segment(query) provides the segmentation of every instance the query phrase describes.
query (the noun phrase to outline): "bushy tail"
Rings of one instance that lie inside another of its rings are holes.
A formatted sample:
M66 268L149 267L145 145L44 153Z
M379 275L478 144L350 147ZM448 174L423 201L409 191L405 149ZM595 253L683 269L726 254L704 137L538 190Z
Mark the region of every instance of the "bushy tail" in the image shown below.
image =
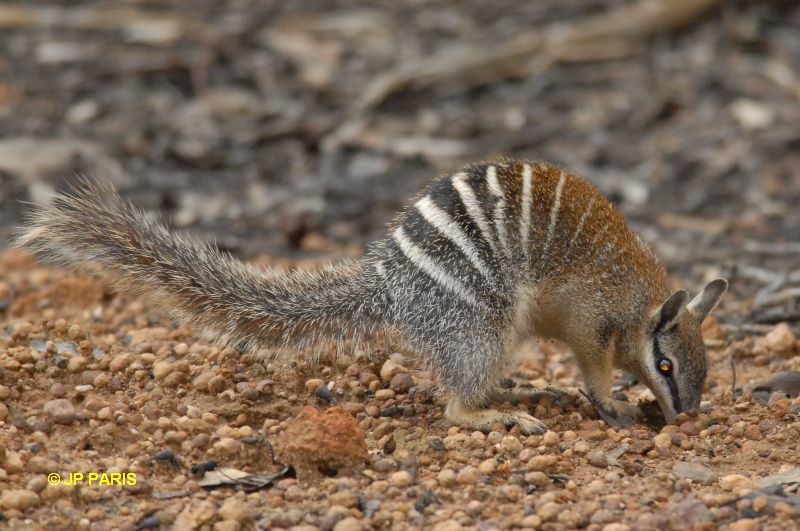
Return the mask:
M348 263L315 272L292 271L287 272L256 268L237 260L207 244L198 242L171 231L163 223L153 220L123 200L111 189L85 183L70 193L57 196L51 204L34 210L15 243L47 261L76 268L98 270L123 289L143 294L171 306L177 319L200 328L220 343L248 351L258 351L278 347L305 348L326 338L342 341L368 339L379 333L385 302L374 270L363 261Z

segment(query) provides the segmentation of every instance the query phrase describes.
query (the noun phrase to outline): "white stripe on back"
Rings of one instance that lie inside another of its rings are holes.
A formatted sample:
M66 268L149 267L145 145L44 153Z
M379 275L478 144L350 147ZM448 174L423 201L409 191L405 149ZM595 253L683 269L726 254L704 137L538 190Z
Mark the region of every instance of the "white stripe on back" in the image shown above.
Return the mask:
M384 265L382 261L376 261L374 265L376 271L381 277L385 277L386 275L386 270Z
M572 246L579 236L581 232L584 225L586 219L591 211L596 199L594 196L589 203L584 212L579 220L578 225L574 234L570 241L569 246L572 247Z
M466 181L466 175L463 173L458 173L452 177L451 182L458 193L464 206L468 214L476 224L480 230L484 238L496 254L497 251L496 245L492 237L489 224L477 199L472 188Z
M523 182L521 208L521 216L520 227L521 243L523 252L527 257L529 249L528 245L530 234L531 206L532 198L532 171L531 166L525 163L522 176Z
M428 223L429 223L458 247L482 275L489 280L494 280L492 273L480 257L478 249L472 243L469 238L447 212L443 210L428 196L424 196L414 205Z
M495 227L500 245L507 256L511 258L511 250L508 243L507 230L505 223L505 202L504 195L497 178L496 166L489 166L486 173L487 183L490 190L494 196L498 198L495 205L494 214L494 219Z
M548 229L548 236L542 252L542 258L544 258L554 237L555 229L561 204L561 196L566 177L562 171L560 174L560 178L556 187L553 203L550 214L550 221Z
M453 293L464 301L473 306L478 306L476 295L459 281L444 270L428 255L408 238L404 231L402 226L398 226L393 233L393 238L409 261L420 269L430 277L438 284L445 289Z

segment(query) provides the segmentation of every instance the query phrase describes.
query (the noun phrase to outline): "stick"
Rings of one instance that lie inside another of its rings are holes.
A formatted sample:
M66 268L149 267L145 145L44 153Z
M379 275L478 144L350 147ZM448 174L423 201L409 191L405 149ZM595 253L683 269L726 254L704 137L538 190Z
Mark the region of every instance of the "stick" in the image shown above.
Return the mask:
M371 81L351 109L351 115L362 115L375 108L391 94L407 87L423 88L457 79L464 89L480 84L492 83L510 77L525 77L548 68L552 63L615 58L629 54L641 40L685 26L721 2L717 0L640 0L637 4L622 6L605 14L574 22L534 29L523 33L491 50L466 46L454 50L450 49L414 63L405 63Z

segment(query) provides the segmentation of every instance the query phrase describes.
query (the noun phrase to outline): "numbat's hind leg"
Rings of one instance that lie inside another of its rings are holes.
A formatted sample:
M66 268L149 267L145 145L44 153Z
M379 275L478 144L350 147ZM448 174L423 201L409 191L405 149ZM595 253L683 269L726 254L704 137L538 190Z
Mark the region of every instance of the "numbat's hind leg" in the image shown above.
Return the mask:
M445 410L445 416L452 424L469 427L479 431L487 432L491 430L492 424L499 421L508 427L519 426L522 433L527 435L544 433L548 429L546 424L540 420L522 411L504 412L495 409L485 408L470 408L464 405L462 399L452 395Z

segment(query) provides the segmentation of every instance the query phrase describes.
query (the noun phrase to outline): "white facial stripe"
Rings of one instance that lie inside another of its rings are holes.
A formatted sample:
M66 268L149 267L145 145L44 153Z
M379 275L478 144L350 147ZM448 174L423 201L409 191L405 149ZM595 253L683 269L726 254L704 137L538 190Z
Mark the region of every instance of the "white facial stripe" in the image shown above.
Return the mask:
M458 193L465 208L468 214L476 224L480 230L484 238L489 244L493 251L497 252L496 245L492 237L490 226L472 189L466 181L466 175L462 173L452 176L452 184Z
M384 265L382 261L379 261L374 264L375 269L379 276L384 277L386 276L386 270Z
M396 228L393 234L393 238L409 261L425 273L443 288L453 293L461 299L472 306L478 306L476 295L459 281L444 270L428 255L408 238L401 226Z
M520 228L521 244L527 255L530 232L532 193L532 170L530 165L524 165L522 178L523 184L521 206L521 215Z
M442 234L456 245L483 276L489 280L493 280L494 278L490 270L480 257L478 249L472 243L469 238L463 231L459 225L453 221L449 214L437 206L429 196L425 196L414 205L424 218L427 221Z
M498 198L495 205L494 214L494 222L500 246L506 255L511 258L511 250L508 243L507 231L505 215L505 200L503 192L497 178L496 166L489 166L487 170L486 177L488 186L493 195Z

